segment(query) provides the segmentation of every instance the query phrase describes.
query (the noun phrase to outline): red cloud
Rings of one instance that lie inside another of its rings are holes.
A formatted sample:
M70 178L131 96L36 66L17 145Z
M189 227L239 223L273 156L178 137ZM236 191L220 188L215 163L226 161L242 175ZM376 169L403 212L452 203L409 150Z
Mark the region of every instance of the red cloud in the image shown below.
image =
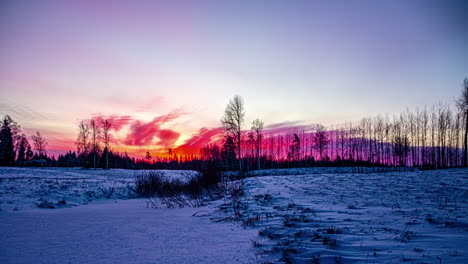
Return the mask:
M201 128L197 133L187 140L186 140L184 144L176 148L175 151L176 153L188 155L198 155L201 148L205 147L207 144L215 142L220 139L223 132L223 128L210 128L212 129L205 128Z
M122 116L112 115L108 116L102 115L97 115L91 118L101 124L104 119L109 120L112 125L111 130L118 131L127 126L129 133L122 139L114 139L111 134L111 141L125 150L125 146L133 146L149 148L159 151L162 149L172 148L174 153L181 155L198 155L201 149L211 143L222 145L223 128L201 128L198 132L188 139L180 146L174 147L177 141L180 137L180 133L164 126L166 124L178 118L186 113L180 110L176 110L164 115L159 116L148 122L134 119L132 116ZM267 137L283 134L288 134L303 131L308 134L314 131L315 125L307 124L302 124L298 121L285 122L266 125L264 129L264 136ZM244 130L244 136L249 131Z
M182 145L174 149L175 153L186 155L198 155L201 149L211 143L222 144L223 127L219 127L217 128L202 128ZM285 134L290 133L294 131L303 130L306 132L310 132L316 126L312 125L299 125L300 122L286 122L282 123L278 123L269 125L265 127L264 132L265 136L270 136L280 134ZM244 136L247 131L245 131Z
M157 136L160 140L158 144L168 147L173 145L179 137L180 133L167 129L162 129L161 126L185 114L181 111L177 110L165 115L163 115L155 118L151 121L146 123L138 120L134 121L133 122L130 127L130 132L123 141L124 145L143 146L153 144L153 139Z
M158 137L160 141L157 144L166 148L172 147L180 136L180 133L176 132L172 130L166 129L161 129L163 130L159 130L156 134L156 137Z

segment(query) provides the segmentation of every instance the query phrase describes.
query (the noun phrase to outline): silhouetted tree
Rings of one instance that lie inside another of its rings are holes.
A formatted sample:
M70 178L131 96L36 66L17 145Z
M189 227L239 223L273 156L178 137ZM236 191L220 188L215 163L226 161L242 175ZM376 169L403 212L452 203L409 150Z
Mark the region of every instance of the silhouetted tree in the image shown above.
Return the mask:
M80 166L80 161L77 156L75 152L70 151L63 155L59 155L58 159L57 160L57 165L60 167L73 167Z
M465 78L463 84L462 92L461 93L460 97L457 101L457 105L459 110L462 114L464 122L464 126L463 151L463 166L466 167L468 166L468 78Z
M19 139L17 143L18 154L17 155L17 161L21 163L23 163L29 159L30 155L30 153L28 153L28 149L30 152L31 148L31 147L25 135L23 134L22 134Z
M299 161L300 147L301 142L299 137L298 137L297 133L294 133L293 138L292 144L290 146L290 151L288 154L288 160L295 161L295 162Z
M248 162L247 165L248 166L247 169L250 169L254 167L255 159L255 135L254 131L249 131L247 135L246 148L250 153L244 156L246 156ZM246 151L243 152L246 153Z
M46 155L46 151L45 149L47 145L47 142L40 133L41 132L37 131L36 134L31 136L31 139L32 137L34 147L38 155L38 156L42 158L48 156Z
M409 145L408 138L405 136L396 136L394 142L394 154L398 161L398 165L401 166L406 166L406 158L408 154L409 150Z
M262 144L263 136L263 127L264 123L258 119L255 119L252 123L252 132L254 132L255 140L256 157L257 161L257 169L260 170L260 161Z
M78 134L77 139L75 143L77 148L77 151L78 155L87 155L89 151L90 144L89 143L89 137L90 133L88 124L84 121L79 122L78 130Z
M220 150L218 146L214 144L208 144L208 145L204 147L200 150L201 160L206 161L220 161L221 157L221 155Z
M104 145L104 149L103 154L105 157L105 168L108 169L109 167L109 157L110 137L110 130L112 125L110 121L107 119L106 119L102 121L102 138Z
M323 152L326 148L329 142L328 135L327 137L327 132L324 126L320 124L318 124L316 130L314 140L316 147L319 151L320 159L323 160Z
M221 157L222 159L225 163L225 168L229 170L234 168L234 166L236 158L236 146L232 137L231 136L227 136L223 145L221 153Z
M89 124L91 140L91 149L93 157L93 167L95 170L96 166L97 156L99 153L100 149L101 129L94 119L91 119Z
M244 103L242 97L236 94L229 102L225 109L225 111L221 121L223 127L226 135L232 137L235 144L238 156L239 164L239 176L243 175L242 174L242 149L241 145L242 131L242 125L244 121L245 112L244 107Z
M10 116L6 115L2 121L2 125L0 129L0 166L13 166L15 159L14 142L12 129L15 125L15 123Z
M147 151L145 156L145 160L146 159L148 164L150 164L152 159L151 153L148 151Z

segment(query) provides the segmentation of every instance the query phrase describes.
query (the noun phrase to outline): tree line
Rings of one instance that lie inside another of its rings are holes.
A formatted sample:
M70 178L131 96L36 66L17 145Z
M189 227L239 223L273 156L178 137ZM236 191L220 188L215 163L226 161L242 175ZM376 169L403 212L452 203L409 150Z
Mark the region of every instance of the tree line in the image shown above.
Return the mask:
M70 167L79 166L91 168L166 169L200 169L208 164L215 164L222 169L243 171L256 169L321 166L364 166L442 168L468 166L468 79L464 79L461 95L453 105L441 104L412 111L407 110L399 115L367 117L357 122L350 122L329 127L319 124L307 128L293 129L288 133L273 134L264 128L264 123L258 119L253 120L249 130L244 128L245 110L243 98L237 94L229 101L221 118L221 124L224 129L223 141L211 143L201 149L199 155L178 155L169 150L168 155L152 157L151 152L146 152L145 158L137 159L125 153L112 152L111 147L111 121L106 119L98 121L93 119L81 121L78 126L78 133L75 143L76 151L70 151L57 157L48 157L46 151L47 142L39 132L31 136L34 146L30 145L25 134L21 133L21 127L7 115L3 119L0 131L0 166L59 166Z
M328 128L320 124L308 129L292 129L291 133L273 135L263 131L263 122L257 119L252 124L250 131L242 131L245 114L243 98L236 94L229 102L222 117L221 122L225 132L223 146L209 145L201 150L200 154L201 160L218 161L226 168L239 170L241 175L244 170L267 168L301 167L314 166L366 166L443 168L468 166L468 78L464 79L460 97L456 100L455 105L442 104L413 111L408 110L392 117L379 115L371 118L364 118L358 122L332 126Z
M50 159L47 155L46 150L47 142L38 130L35 134L31 135L32 147L28 140L26 134L22 133L21 126L8 115L5 115L1 122L0 133L0 166L44 166Z
M466 143L466 114L460 111L454 110L448 105L441 104L433 107L408 111L392 117L379 115L372 118L364 118L358 122L331 126L327 128L320 124L308 128L292 129L289 133L271 134L267 131L257 130L253 126L251 131L245 132L242 138L240 157L237 145L232 144L231 136L227 134L222 146L212 145L202 149L201 154L202 159L213 159L224 160L235 157L237 161L242 160L242 166L246 169L317 166L376 166L440 168L467 166ZM235 151L236 155L225 155Z

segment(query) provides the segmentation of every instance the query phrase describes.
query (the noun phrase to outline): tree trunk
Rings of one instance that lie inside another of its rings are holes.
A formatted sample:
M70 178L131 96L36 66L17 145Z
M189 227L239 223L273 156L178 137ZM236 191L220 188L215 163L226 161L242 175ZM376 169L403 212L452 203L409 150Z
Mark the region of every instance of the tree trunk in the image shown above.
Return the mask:
M463 158L464 167L468 167L468 110L465 114L465 126L464 143L464 160Z
M239 163L239 177L243 176L242 175L242 164L241 147L241 137L239 132L238 139L238 147ZM239 130L240 132L240 129Z

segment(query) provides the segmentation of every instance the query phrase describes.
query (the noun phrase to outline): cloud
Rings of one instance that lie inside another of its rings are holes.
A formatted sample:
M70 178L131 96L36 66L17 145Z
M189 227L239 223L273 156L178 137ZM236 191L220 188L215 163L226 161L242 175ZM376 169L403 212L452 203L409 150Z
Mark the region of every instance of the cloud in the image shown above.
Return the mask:
M158 145L166 148L173 147L175 143L178 139L180 137L180 133L177 132L172 130L166 129L162 129L156 132L156 137L158 137L160 141L156 143L158 144Z
M101 124L103 120L108 120L111 124L111 130L115 131L119 131L120 130L125 126L130 124L130 123L135 120L130 116L120 116L114 115L106 116L98 115L91 118L94 120L99 124Z
M222 145L223 141L223 127L212 128L208 128L204 127L199 130L196 134L192 135L192 137L186 140L183 144L173 150L175 153L185 155L199 155L200 149L211 143ZM270 136L274 135L291 133L295 131L300 131L311 132L317 126L312 124L301 124L301 121L287 121L289 122L276 123L265 126L264 133L266 136ZM247 131L246 130L244 134L245 136Z
M130 131L122 142L123 144L133 146L145 146L155 144L153 141L156 136L160 140L157 144L161 145L165 147L170 147L176 142L180 135L181 134L177 132L169 129L162 128L162 126L178 118L186 113L180 110L176 110L167 114L156 117L150 122L145 122L137 120L134 120L130 126Z
M284 134L297 132L300 131L309 132L313 131L316 127L316 125L314 124L302 124L301 125L302 121L285 121L287 122L276 123L265 126L264 133L270 135Z
M175 153L187 155L191 154L195 155L199 154L200 149L211 143L213 143L220 140L222 136L223 130L222 128L207 128L203 127L196 134L192 135L192 137L185 141L185 143L175 149Z
M209 144L217 144L221 146L223 143L223 127L208 128L206 127L201 128L183 143L182 145L176 146L181 134L170 127L171 123L187 113L179 109L177 109L164 115L155 117L150 121L139 120L132 116L128 115L108 115L96 114L91 118L99 123L106 119L112 123L111 131L120 133L111 133L111 141L115 150L128 152L133 156L143 156L145 151L150 150L154 156L166 152L168 148L172 148L173 153L180 155L198 155L201 149ZM264 133L265 137L268 137L281 134L288 134L296 132L302 132L309 133L315 130L316 125L310 124L305 124L300 121L289 121L285 122L270 124L265 126ZM50 149L60 150L69 148L73 141L71 138L63 142L54 138L50 138L51 144ZM249 131L245 130L244 136Z

